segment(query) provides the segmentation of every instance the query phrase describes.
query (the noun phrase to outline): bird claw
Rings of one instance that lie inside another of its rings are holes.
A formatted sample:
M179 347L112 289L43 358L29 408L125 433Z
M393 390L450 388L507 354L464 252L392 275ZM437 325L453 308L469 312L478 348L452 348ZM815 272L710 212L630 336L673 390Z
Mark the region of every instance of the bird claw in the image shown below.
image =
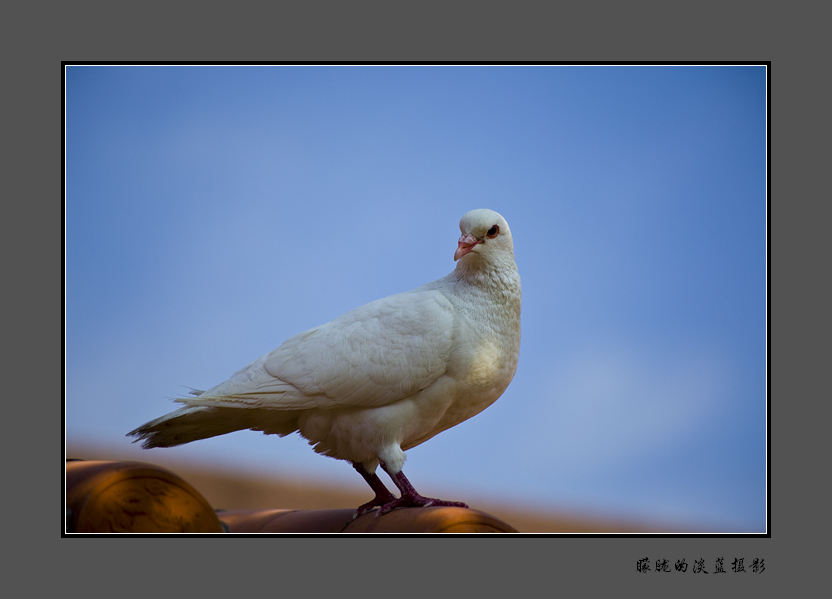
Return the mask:
M468 508L469 506L462 502L449 501L426 497L417 494L415 495L404 495L379 507L376 517L389 513L397 508L412 507L453 507Z
M382 496L377 495L374 499L358 507L353 515L353 520L354 520L381 507L399 501L389 491L386 495ZM378 512L375 517L378 517Z
M381 504L374 501L369 502L358 507L355 511L353 515L353 520L354 520L378 508Z
M389 492L374 473L369 473L357 462L353 462L353 466L365 479L376 492L376 496L369 502L359 507L353 516L353 520L368 513L377 507L379 508L375 515L376 519L398 508L407 507L458 507L468 509L468 505L462 502L447 501L423 496L419 494L401 471L391 474L384 462L380 460L380 465L390 475L400 492L400 497L396 497Z

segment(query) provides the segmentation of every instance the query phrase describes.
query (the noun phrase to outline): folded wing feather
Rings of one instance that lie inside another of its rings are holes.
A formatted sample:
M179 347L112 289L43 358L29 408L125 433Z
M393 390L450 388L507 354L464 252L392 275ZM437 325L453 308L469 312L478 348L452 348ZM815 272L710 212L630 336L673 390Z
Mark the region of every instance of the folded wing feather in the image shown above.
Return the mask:
M378 407L398 401L429 386L445 373L451 354L454 326L454 311L450 302L438 289L419 289L372 302L345 314L328 323L301 333L289 339L276 349L237 372L227 381L195 397L187 397L176 400L189 406L260 408L276 410L345 407Z

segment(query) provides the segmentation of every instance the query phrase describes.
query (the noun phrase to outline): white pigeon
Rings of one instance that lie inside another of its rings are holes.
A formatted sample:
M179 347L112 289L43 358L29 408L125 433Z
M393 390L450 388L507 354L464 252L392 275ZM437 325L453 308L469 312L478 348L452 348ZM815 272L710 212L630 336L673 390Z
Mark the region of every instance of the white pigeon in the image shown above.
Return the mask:
M298 431L319 453L351 462L375 492L375 498L357 509L356 517L379 507L378 516L399 507L468 505L420 496L402 472L406 451L484 410L501 396L514 376L518 360L520 337L521 289L509 226L500 214L483 208L466 213L459 223L461 234L454 256L456 267L449 275L412 290L373 301L324 324L294 336L215 387L175 400L186 405L127 434L143 441L143 448L168 447L245 429L283 436ZM389 492L375 472L380 464L401 492L398 498Z

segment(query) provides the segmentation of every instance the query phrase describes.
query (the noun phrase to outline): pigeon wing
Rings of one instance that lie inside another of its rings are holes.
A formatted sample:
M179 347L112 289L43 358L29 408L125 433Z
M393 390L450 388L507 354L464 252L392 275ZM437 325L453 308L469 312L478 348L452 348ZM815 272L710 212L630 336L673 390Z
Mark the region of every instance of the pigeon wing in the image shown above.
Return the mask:
M435 382L446 372L451 355L454 326L454 307L440 290L431 289L413 291L383 298L362 306L327 323L294 336L277 348L236 373L227 381L197 397L179 399L184 404L223 407L253 407L278 410L289 409L352 407L378 407L398 401L426 388Z

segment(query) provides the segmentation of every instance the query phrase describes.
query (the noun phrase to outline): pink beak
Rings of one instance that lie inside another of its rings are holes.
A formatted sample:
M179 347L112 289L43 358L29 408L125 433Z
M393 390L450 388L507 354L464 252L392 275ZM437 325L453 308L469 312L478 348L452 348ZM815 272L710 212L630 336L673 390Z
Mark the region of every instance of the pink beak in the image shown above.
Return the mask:
M458 243L458 247L454 255L454 261L456 261L473 250L476 245L483 242L469 233L460 236Z

